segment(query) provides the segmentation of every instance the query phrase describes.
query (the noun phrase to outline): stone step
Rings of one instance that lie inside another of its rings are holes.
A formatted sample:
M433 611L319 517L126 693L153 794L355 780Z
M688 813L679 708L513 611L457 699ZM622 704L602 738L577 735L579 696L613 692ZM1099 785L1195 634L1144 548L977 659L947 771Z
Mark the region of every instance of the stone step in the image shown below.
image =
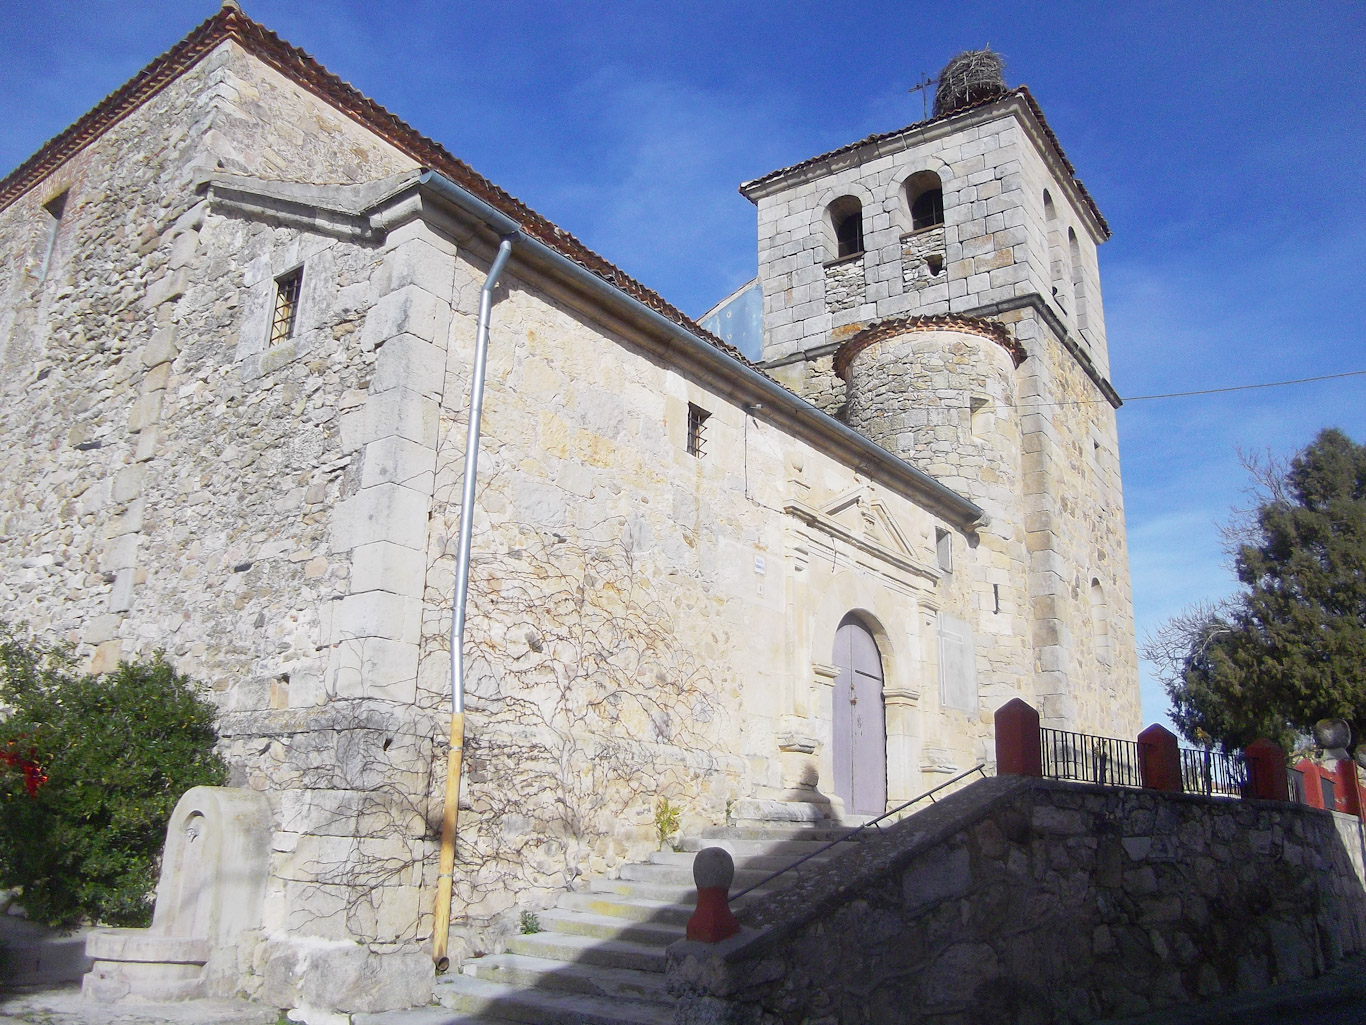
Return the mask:
M827 841L848 837L856 824L803 825L751 824L705 827L697 833L688 835L706 839L725 839L769 841Z
M440 1005L465 1014L483 1015L536 1025L673 1025L673 1007L671 1003L641 1001L535 989L521 989L464 975L450 975L437 982L436 993Z
M517 987L577 993L608 997L660 1001L669 1001L663 973L576 962L566 962L513 953L505 953L467 960L461 971L479 979Z
M817 851L835 838L823 839L747 839L718 835L708 836L685 837L679 842L678 853L694 854L703 848L715 846L725 847L738 860L743 857L758 856L781 856L795 858ZM857 838L837 845L832 850L844 850L856 843Z
M818 854L821 845L813 845L811 851L795 854L759 854L741 855L736 852L731 852L737 871L746 870L765 873L787 868L800 858L811 856L806 863L813 866L822 864L839 855L846 848L836 847ZM682 867L690 873L696 856L695 852L655 852L650 855L650 864Z
M730 812L738 824L758 826L764 828L777 828L807 825L823 826L831 824L831 808L829 804L806 801L790 801L766 799L746 798L734 802Z
M560 933L541 932L533 934L511 936L506 943L508 952L559 961L663 973L665 964L665 952L664 947L625 940L604 940L589 936Z
M691 861L684 864L628 864L620 866L619 875L621 879L636 882L682 886L690 888L695 886ZM736 868L732 890L738 890L758 882L774 870L748 869Z
M578 891L564 894L557 901L557 910L576 911L642 923L683 926L692 914L695 898L690 895L684 903L642 898L633 898L615 893Z
M665 902L685 908L684 921L691 914L696 902L696 890L694 885L638 881L623 879L595 879L590 882L589 892L599 894L614 894L634 900L648 900ZM768 895L780 886L758 888L750 896L758 898ZM737 890L745 888L746 883L735 886Z
M508 1019L481 1014L465 1014L437 1004L391 1011L351 1014L352 1025L517 1025Z
M582 935L599 939L617 939L659 946L666 946L684 936L684 922L665 922L638 920L606 913L556 908L540 912L536 916L544 932Z

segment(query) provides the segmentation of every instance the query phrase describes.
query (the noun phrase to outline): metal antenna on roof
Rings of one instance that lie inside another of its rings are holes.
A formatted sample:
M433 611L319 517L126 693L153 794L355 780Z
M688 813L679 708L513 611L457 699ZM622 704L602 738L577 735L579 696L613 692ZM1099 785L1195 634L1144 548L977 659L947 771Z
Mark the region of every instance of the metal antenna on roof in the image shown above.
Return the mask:
M913 93L918 91L922 93L922 101L924 109L924 119L928 121L928 89L936 84L936 79L922 71L922 80L918 82L907 91Z

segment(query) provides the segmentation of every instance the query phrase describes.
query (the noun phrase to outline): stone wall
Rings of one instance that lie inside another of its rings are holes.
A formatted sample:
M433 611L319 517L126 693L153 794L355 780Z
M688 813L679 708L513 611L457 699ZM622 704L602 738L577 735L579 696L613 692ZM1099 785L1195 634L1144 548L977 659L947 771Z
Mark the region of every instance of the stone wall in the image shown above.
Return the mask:
M279 1006L316 1002L352 1011L425 1000L447 703L449 609L474 318L489 257L448 215L394 217L381 237L336 211L357 206L347 189L260 184L260 201L233 199L249 186L225 173L342 179L404 169L387 145L367 142L300 90L226 44L62 169L73 189L52 267L38 280L46 187L0 214L0 230L31 258L4 267L16 312L7 329L5 430L32 443L8 448L3 611L80 645L95 669L159 648L213 692L234 783L267 793L274 823L262 930L239 947L238 990ZM569 302L515 259L495 305L470 611L468 738L452 955L496 948L523 907L547 904L586 873L607 873L650 848L657 799L683 804L687 828L723 822L734 800L820 797L828 751L828 666L836 623L852 609L876 619L888 650L891 765L901 794L919 791L919 693L935 679L925 612L959 606L955 591L935 598L934 532L961 529L766 414L747 413L731 382L676 368L656 340ZM296 334L268 345L275 278L303 267ZM710 411L704 459L686 450L688 405ZM973 739L950 738L957 761L974 757ZM289 126L298 110L319 128L300 137ZM325 150L339 145L350 154L331 169Z
M234 784L267 793L274 823L262 929L239 946L238 990L278 1006L315 1003L353 1011L425 1000L447 706L450 605L474 319L490 256L474 226L424 199L376 227L359 218L358 182L401 183L414 162L230 43L223 44L0 213L0 294L4 451L0 458L0 613L76 645L96 671L159 648L213 693ZM472 572L467 740L452 955L496 948L523 907L547 904L586 873L608 873L650 847L657 799L683 804L685 828L722 823L732 801L828 798L833 634L844 615L858 614L877 637L884 664L890 796L911 797L932 777L985 756L986 719L939 714L937 617L981 615L988 553L909 488L892 488L821 433L746 404L732 377L682 366L679 350L514 257L495 304ZM271 346L268 328L277 277L303 267L295 335ZM902 274L898 255L852 279L876 302ZM688 407L710 412L704 458L687 450ZM843 402L826 360L811 376L827 411ZM961 571L947 575L935 564L937 534L952 533ZM265 180L259 203L234 201L229 173ZM54 238L46 204L66 189L68 201ZM892 233L896 212L880 211L873 230Z
M371 306L392 287L373 249L268 221L224 217L194 187L199 176L222 167L260 172L290 166L293 175L334 181L392 171L406 161L362 131L226 43L147 101L0 215L0 234L25 256L5 263L3 430L10 439L0 500L7 514L0 546L0 608L5 616L78 645L95 671L110 669L120 658L164 648L180 669L206 685L220 708L219 729L236 784L268 793L276 826L262 931L239 946L236 987L283 1007L299 1001L300 958L318 970L327 944L351 967L378 952L415 955L421 979L390 958L384 986L331 985L332 1007L392 1006L419 999L430 986L430 961L418 951L431 767L443 723L423 708L359 703L338 688L331 620L352 589L355 565L333 536L334 509L361 483L362 465L342 433L347 414L363 405L380 360L362 329ZM265 351L274 275L306 264L297 332L289 344ZM46 222L40 204L65 188L69 198L45 275L41 271ZM316 942L301 954L293 945L303 936ZM299 117L318 130L298 134Z
M1134 736L1142 726L1136 648L1116 414L1051 325L1034 310L1021 309L1002 316L1032 355L1018 370L1018 422L1022 440L1021 485L1031 604L1031 644L1035 652L1038 707L1047 724L1071 723L1066 728L1114 736Z
M863 303L866 292L864 257L860 255L831 262L824 266L825 298L827 311L834 314L857 308Z
M669 987L680 999L677 1022L785 1023L934 1022L1071 1023L1137 1013L1314 977L1366 945L1366 893L1329 813L1293 804L1225 800L1002 777L975 784L867 841L817 874L740 913L745 932L719 946L682 941L669 949Z
M902 272L903 286L907 291L924 288L934 283L941 282L945 267L945 230L942 225L906 234L902 238Z

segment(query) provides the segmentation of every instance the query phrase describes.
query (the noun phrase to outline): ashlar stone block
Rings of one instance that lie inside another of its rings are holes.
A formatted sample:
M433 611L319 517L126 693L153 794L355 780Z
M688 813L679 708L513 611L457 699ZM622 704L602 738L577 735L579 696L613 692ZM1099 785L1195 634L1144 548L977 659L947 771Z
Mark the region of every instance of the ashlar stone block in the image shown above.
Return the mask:
M348 595L341 600L333 615L333 636L339 640L376 637L417 643L420 633L422 603L420 599L383 591L372 591Z
M377 354L375 371L371 384L371 393L377 393L396 388L408 389L435 399L440 399L444 388L446 355L443 347L409 334L404 334L388 340Z
M357 547L352 554L351 584L353 592L384 591L421 598L425 582L426 560L423 551L381 541Z
M426 495L432 494L435 470L435 451L431 448L399 436L391 436L370 443L365 448L362 476L362 487L367 488L386 483L394 483Z
M427 341L445 344L451 313L449 304L421 288L410 285L381 297L369 311L362 332L362 346L368 349L378 348L391 339L403 334L410 334Z
M380 291L389 292L408 286L415 286L445 301L452 295L454 284L455 260L422 239L411 239L397 246L386 254L385 263L375 281Z
M347 639L339 637L329 664L329 680L331 688L337 697L368 697L408 704L415 700L419 650L418 644L376 637Z
M375 542L388 542L419 551L425 550L428 524L427 519L429 498L418 492L391 482L364 489L338 504L332 519L331 544L334 551L344 551Z
M439 416L437 403L419 392L405 388L395 388L378 394L371 393L362 412L361 433L357 443L362 444L395 435L434 449L438 440Z

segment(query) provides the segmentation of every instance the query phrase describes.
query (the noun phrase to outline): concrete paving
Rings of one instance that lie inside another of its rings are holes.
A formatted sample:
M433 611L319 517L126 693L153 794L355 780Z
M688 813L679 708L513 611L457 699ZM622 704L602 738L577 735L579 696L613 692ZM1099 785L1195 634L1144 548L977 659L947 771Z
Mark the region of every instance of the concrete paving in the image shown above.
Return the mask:
M1103 1022L1096 1025L1366 1025L1366 954L1352 958L1321 978L1206 1003ZM206 1000L160 1003L99 1003L83 1000L78 986L0 993L0 1025L275 1025L284 1021L280 1010L240 1001ZM391 1018L396 1023L412 1020L413 1025L440 1025L469 1020L445 1008L433 1007L364 1018Z
M83 1000L78 985L56 988L32 990L16 993L0 994L0 1025L274 1025L281 1020L281 1011L241 1001L205 1000L159 1003L102 1003Z

